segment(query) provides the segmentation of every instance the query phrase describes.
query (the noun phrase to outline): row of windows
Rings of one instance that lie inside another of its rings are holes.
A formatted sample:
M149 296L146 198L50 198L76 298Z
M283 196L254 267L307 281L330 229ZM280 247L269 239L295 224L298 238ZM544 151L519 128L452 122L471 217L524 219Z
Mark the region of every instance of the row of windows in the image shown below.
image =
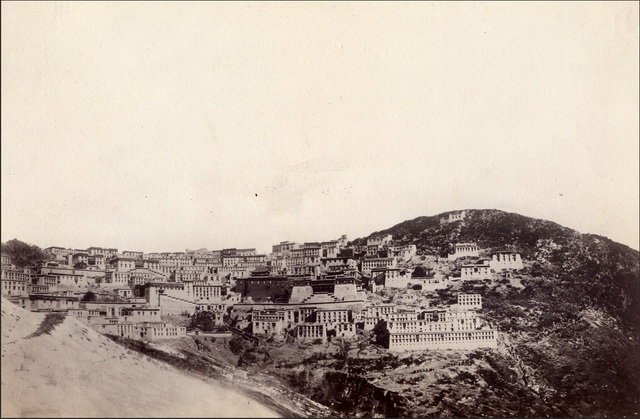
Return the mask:
M390 334L390 343L397 343L397 344L414 342L419 343L429 342L432 343L449 343L465 341L467 342L472 341L487 341L495 339L495 334L492 330L491 332L463 333L454 333L445 335L434 333L407 335L398 335Z

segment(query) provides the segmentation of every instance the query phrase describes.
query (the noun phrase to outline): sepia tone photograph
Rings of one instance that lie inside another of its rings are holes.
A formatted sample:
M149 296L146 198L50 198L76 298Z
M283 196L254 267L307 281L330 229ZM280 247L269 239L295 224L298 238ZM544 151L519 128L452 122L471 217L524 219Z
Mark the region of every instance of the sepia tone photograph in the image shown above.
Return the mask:
M130 2L1 1L1 418L47 417L524 418L640 417L640 263L639 2Z

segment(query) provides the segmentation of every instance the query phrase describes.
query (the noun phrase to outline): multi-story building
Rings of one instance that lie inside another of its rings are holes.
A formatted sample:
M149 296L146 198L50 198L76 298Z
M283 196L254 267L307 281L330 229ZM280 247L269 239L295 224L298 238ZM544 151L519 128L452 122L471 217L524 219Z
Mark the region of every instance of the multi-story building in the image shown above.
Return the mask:
M52 254L57 260L66 262L67 258L68 255L79 252L77 250L71 249L55 246L44 248L43 251Z
M477 244L473 243L455 243L455 249L454 253L449 255L448 258L450 260L454 260L463 257L478 257L480 250Z
M453 212L449 213L448 217L443 217L439 220L441 224L445 223L449 223L463 220L466 216L466 211L455 211L457 212Z
M145 285L145 297L147 304L151 307L160 307L163 314L181 314L185 311L193 315L200 305L208 305L222 303L223 286L219 284L215 285L196 285L191 281L179 283L150 283Z
M371 258L377 258L381 249L381 245L376 244L366 245L366 257ZM387 252L382 252L385 253Z
M407 261L411 259L416 253L417 249L416 245L412 244L406 245L399 245L389 246L387 250L388 256L398 258L402 260Z
M2 253L1 256L1 263L2 269L9 268L12 266L12 258L8 254Z
M160 321L161 315L159 308L139 307L123 307L120 316L124 322L147 322Z
M80 253L75 253L68 255L67 256L67 263L69 266L73 266L77 264L81 264L88 265L89 254L85 252L78 252Z
M254 301L264 300L285 302L291 291L293 284L293 280L287 277L281 276L269 276L263 277L255 276L251 276L247 278L236 278L235 292L240 293L242 298L250 297Z
M361 272L369 275L373 269L378 268L384 268L391 269L396 267L397 263L395 258L366 258L361 260Z
M255 248L249 248L245 249L236 249L236 255L241 256L252 256L257 255L257 252Z
M371 330L382 320L388 320L390 314L397 312L397 305L383 304L381 305L375 305L367 307L362 314L362 319L364 324L363 327L365 331Z
M252 333L255 335L281 335L281 338L297 321L297 314L294 310L272 309L264 309L253 312L251 316L252 324Z
M290 251L291 250L296 248L300 246L301 245L294 242L284 241L272 246L272 252L274 255L278 255L280 256L284 255Z
M294 249L290 250L290 258L300 258L305 259L306 263L318 263L322 255L322 249L319 245L317 246L312 246L313 243L305 243L304 247L298 249Z
M55 291L58 283L57 275L47 274L37 274L32 279L32 285L38 285L44 287L49 291Z
M333 240L326 242L321 242L320 245L322 254L321 255L322 258L336 258L340 250L340 242L337 240Z
M2 297L27 296L28 294L28 288L29 282L13 280L2 278L1 282L2 286Z
M129 286L131 283L131 271L105 271L105 284L110 284L120 286Z
M124 258L128 258L132 259L139 260L143 259L144 253L141 251L128 251L126 250L122 252L122 257Z
M523 269L523 264L520 253L514 252L498 252L492 255L492 259L490 263L491 269L497 272L504 270L519 270Z
M457 296L458 302L458 307L466 309L482 309L482 296L479 294L458 294Z
M121 272L126 272L134 270L136 267L136 260L132 258L118 257L119 258L112 259L111 263L115 268L116 271Z
M389 349L395 351L434 349L473 349L485 347L493 348L497 347L496 332L482 322L475 311L467 310L471 307L479 309L477 295L463 295L459 296L459 302L468 300L473 303L460 305L461 310L434 309L423 312L420 319L398 319L391 316L387 326L389 333Z
M491 279L492 277L491 268L488 260L481 260L476 263L472 264L466 264L461 266L461 280L486 279Z
M351 322L351 315L350 310L342 309L318 309L316 312L316 323L323 323L329 325L333 325L339 323L347 323Z
M334 330L337 338L346 338L350 339L356 337L356 327L354 323L339 323L334 325Z
M431 292L436 291L440 289L445 289L449 287L449 278L443 275L441 276L432 277L424 278L420 278L422 283L421 283L423 291Z
M387 234L385 235L381 235L373 237L367 239L367 246L375 245L378 246L382 246L389 245L392 241L392 236L391 234Z
M7 269L2 269L0 274L2 275L1 278L2 280L24 282L31 283L32 277L34 276L34 272L30 269L26 268L20 269L13 269L9 268Z
M136 266L136 267L140 267L154 271L159 272L161 268L160 263L158 259L144 259L141 261L137 261Z
M103 255L107 260L118 256L118 249L114 248L91 247L87 249L86 250L89 255Z
M301 323L296 326L296 339L300 341L312 341L319 340L322 342L327 342L327 334L326 325L321 323L320 324L316 323L306 324L308 323Z
M116 321L93 326L100 333L128 338L130 339L145 340L180 338L186 336L186 327L179 326L165 322L144 322L140 323L126 322L120 322Z
M371 270L371 274L372 278L375 278L381 274L383 278L384 288L390 288L405 289L409 286L410 274L405 272L398 268L375 268Z
M433 350L460 349L467 350L471 350L479 348L497 348L497 336L495 330L487 329L479 330L451 331L425 332L405 332L390 333L389 338L389 351Z
M332 257L328 258L321 258L320 263L321 269L325 271L330 270L334 268L338 268L346 270L356 270L358 264L356 260L352 258L346 257Z
M159 263L161 267L165 267L176 268L181 267L188 266L193 264L193 260L190 258L185 256L180 253L181 256L173 254L167 254L163 253L161 258L159 259Z
M50 295L42 294L33 294L35 295L23 296L18 297L18 305L27 310L32 311L67 311L71 309L79 309L79 301L77 297L69 296Z
M128 284L131 288L137 285L143 285L147 283L154 282L167 282L167 276L159 272L148 269L142 268L137 268L128 272L120 273L124 275L118 277L117 283L121 283L120 281L128 277Z
M72 273L64 272L66 273L51 273L47 275L56 277L56 280L58 289L63 288L84 288L88 286L88 281L86 276L80 274Z

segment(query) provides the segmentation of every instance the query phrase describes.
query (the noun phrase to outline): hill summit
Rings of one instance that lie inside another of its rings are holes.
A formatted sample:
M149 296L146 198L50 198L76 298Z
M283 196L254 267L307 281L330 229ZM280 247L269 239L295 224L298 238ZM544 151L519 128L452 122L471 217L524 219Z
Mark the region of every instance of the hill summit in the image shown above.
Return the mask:
M634 255L633 249L598 235L584 234L550 221L538 219L494 209L469 209L457 211L450 211L432 216L423 216L402 222L384 230L377 231L364 238L353 240L357 244L364 243L368 238L391 233L395 240L401 243L414 243L421 253L444 256L453 251L453 245L457 242L475 242L482 248L489 251L511 250L520 252L527 257L535 256L541 248L548 247L551 241L557 246L567 246L573 241L583 241L587 244L600 245L601 250L608 244L614 244L623 252L631 251L629 255Z

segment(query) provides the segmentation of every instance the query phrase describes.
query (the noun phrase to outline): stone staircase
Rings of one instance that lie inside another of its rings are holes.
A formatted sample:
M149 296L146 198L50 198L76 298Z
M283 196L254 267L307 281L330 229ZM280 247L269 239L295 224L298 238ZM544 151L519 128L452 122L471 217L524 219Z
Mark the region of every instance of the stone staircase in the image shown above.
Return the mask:
M299 304L325 303L340 302L340 300L332 293L328 293L326 294L314 294L310 296L304 298Z

